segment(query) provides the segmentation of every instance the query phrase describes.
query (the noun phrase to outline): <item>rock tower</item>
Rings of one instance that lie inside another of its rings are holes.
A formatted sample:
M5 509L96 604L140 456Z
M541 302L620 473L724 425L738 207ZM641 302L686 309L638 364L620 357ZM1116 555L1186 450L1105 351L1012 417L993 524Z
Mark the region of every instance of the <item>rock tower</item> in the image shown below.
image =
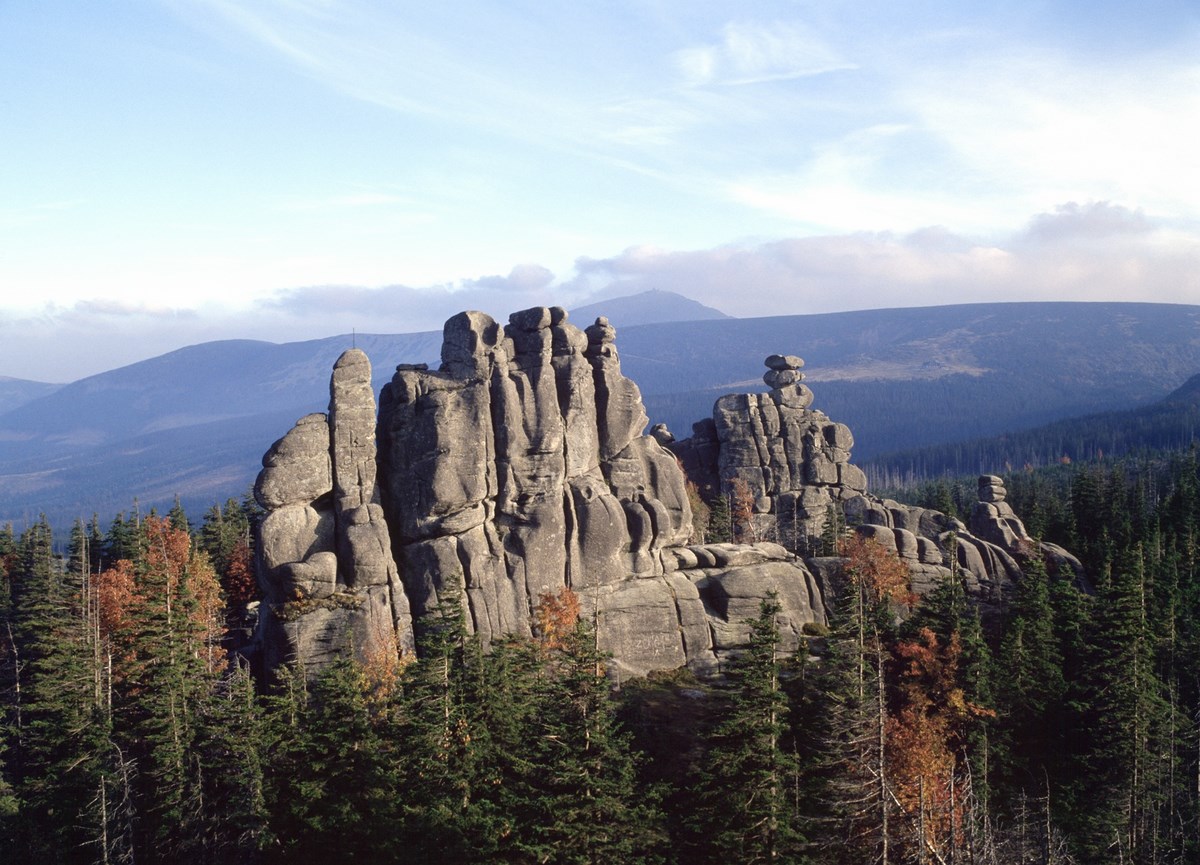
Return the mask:
M826 620L819 585L800 559L776 543L695 545L686 477L674 455L644 430L648 422L636 384L622 374L614 329L604 317L580 331L561 308L539 307L511 314L505 327L482 312L461 312L445 324L440 368L401 364L381 395L377 422L369 392L369 368L361 352L349 351L335 365L328 415L308 415L268 452L255 492L268 512L262 535L265 611L259 633L271 664L291 657L317 668L333 650L378 646L390 628L396 649L412 650L414 624L447 597L462 597L470 627L486 642L504 634L530 635L534 608L542 595L570 586L579 596L619 674L638 674L688 665L701 672L717 669L726 654L743 644L759 602L774 590L781 600L784 637L794 647L805 623Z
M260 580L265 595L257 638L266 667L296 659L315 671L339 651L411 653L422 618L448 599L460 599L470 628L486 643L506 634L530 635L540 597L570 587L578 596L619 676L683 667L710 674L747 642L749 620L769 593L778 596L784 650L797 648L805 624L826 622L826 599L837 590L840 560L828 556L828 538L850 528L882 543L906 561L918 592L956 575L987 611L998 611L1034 543L1006 503L1001 479L985 475L970 527L944 514L869 496L863 472L850 463L851 430L814 409L798 356L777 354L766 357L768 393L723 395L689 440L678 441L660 424L649 434L639 389L621 370L615 330L603 316L582 331L558 307L537 307L512 314L505 326L482 312L462 312L445 323L440 367L401 363L375 405L368 359L358 350L346 351L333 367L328 412L304 416L265 455L255 494L267 512L260 533ZM696 543L688 481L705 494L739 498L739 543ZM1043 545L1063 566L1079 567L1064 551Z

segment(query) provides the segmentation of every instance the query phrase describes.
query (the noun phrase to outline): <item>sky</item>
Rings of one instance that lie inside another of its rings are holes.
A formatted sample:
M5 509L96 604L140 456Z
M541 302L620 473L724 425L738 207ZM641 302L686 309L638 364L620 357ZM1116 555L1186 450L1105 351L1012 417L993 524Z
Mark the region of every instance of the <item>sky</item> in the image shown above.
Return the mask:
M1005 300L1116 300L1200 303L1200 7L1192 0L973 3L605 0L405 3L356 0L0 0L0 375L63 383L202 341L231 338L293 341L356 331L389 333L437 329L455 311L474 307L497 317L536 304L576 305L653 288L678 292L738 317Z

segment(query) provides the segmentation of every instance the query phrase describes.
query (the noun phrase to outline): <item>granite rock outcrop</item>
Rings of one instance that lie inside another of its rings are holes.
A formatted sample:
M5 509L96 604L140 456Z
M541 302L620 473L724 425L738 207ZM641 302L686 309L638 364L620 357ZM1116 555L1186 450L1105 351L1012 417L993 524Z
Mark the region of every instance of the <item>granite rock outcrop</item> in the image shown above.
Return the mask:
M622 374L614 327L602 317L580 330L560 307L538 307L513 313L505 326L482 312L463 312L446 321L440 365L400 364L375 405L367 356L351 348L334 364L328 412L305 416L265 454L255 493L266 514L260 528L259 569L264 596L258 639L266 667L295 658L315 670L340 651L411 653L423 617L453 597L463 605L468 626L487 644L505 634L532 635L539 599L568 587L576 593L619 677L682 667L709 674L746 643L749 620L769 594L778 597L784 649L797 649L806 625L826 623L826 606L837 591L838 563L830 544L844 531L856 531L891 549L908 565L915 591L927 591L948 575L960 579L988 617L1000 611L1035 544L1006 502L1002 480L990 475L980 479L980 500L967 525L944 514L870 496L864 473L850 462L852 432L813 408L800 357L777 354L765 358L767 393L725 395L682 442L660 424L645 434L648 421L637 385ZM704 498L724 497L735 504L737 543L699 543L692 505L697 491ZM1080 569L1067 552L1042 545L1059 566Z
M622 374L614 329L602 316L583 331L568 322L564 309L540 307L513 313L505 326L481 312L463 312L446 322L439 369L402 363L381 393L376 419L366 356L350 350L335 365L328 415L307 415L269 451L255 491L266 511L260 543L265 601L260 640L269 648L269 664L290 656L319 667L331 652L352 644L361 651L386 623L400 652L412 650L414 624L449 597L461 597L470 627L486 643L504 634L530 635L538 599L568 586L577 593L618 673L633 675L687 665L700 672L712 671L745 639L745 620L771 591L782 601L781 628L794 648L805 623L826 621L820 589L801 559L777 544L691 544L693 529L686 477L659 435L643 434L648 422L637 385Z
M1002 478L990 475L979 478L979 497L967 524L943 513L869 495L864 472L849 462L853 439L850 429L811 408L813 393L803 382L803 361L796 356L772 355L766 358L768 393L725 395L714 404L713 417L694 424L692 438L670 442L691 480L711 495L722 496L735 512L742 505L741 535L778 541L804 558L821 583L826 602L836 593L837 561L830 542L849 529L893 551L908 567L914 592L925 594L948 576L959 579L987 622L995 622L1022 573L1021 561L1038 554L1080 579L1084 570L1077 559L1059 546L1035 541L1007 502Z
M258 566L260 585L271 607L270 628L260 629L259 641L264 663L271 667L297 656L316 668L353 645L361 654L413 650L413 629L409 603L392 554L389 528L381 505L376 472L375 405L369 361L364 353L353 348L340 357L333 368L329 414L307 414L265 454L254 494L266 513L259 527Z

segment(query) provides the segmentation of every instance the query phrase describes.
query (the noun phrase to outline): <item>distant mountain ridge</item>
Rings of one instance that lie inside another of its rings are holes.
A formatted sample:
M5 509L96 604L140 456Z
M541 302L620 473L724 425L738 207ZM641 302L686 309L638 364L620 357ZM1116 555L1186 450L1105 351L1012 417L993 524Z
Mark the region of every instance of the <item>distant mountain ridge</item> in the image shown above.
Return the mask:
M48 395L61 388L64 385L0 376L0 414L13 410L27 403Z
M986 436L1122 406L1147 405L1162 398L1200 370L1200 306L1156 304L986 304L747 319L719 319L620 326L616 337L624 372L641 387L652 422L666 421L680 438L688 434L691 423L711 414L713 401L723 393L762 388L763 357L776 352L803 356L816 407L853 430L857 464L885 452ZM43 510L57 526L96 512L105 519L132 506L167 508L177 492L190 514L249 489L263 454L297 417L327 408L329 371L340 353L355 344L371 357L375 392L390 379L396 363L439 363L441 333L394 334L363 334L281 344L241 340L204 343L63 386L0 415L0 520L22 524ZM570 320L586 326L579 310Z

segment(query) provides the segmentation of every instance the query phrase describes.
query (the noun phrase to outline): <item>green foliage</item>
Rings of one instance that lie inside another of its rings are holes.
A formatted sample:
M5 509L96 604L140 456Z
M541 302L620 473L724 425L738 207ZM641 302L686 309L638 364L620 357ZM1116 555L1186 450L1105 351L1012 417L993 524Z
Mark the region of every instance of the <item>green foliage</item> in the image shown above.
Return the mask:
M698 779L694 835L704 841L696 851L696 861L753 863L802 861L801 816L795 790L800 768L789 740L788 699L781 680L780 638L776 618L781 608L774 594L761 604L758 617L747 622L750 627L749 647L728 669L729 689L727 711L709 738L707 755Z
M533 731L534 790L529 851L537 854L538 860L560 863L658 862L664 837L654 792L638 788L637 761L631 750L629 735L618 725L616 705L604 671L606 656L596 647L594 628L581 618L561 650L552 652L547 661L549 674L541 680L537 699L540 708Z
M223 567L237 561L255 516L237 501L209 511L193 545L169 520L118 518L103 536L96 520L77 524L60 559L43 522L21 534L0 529L0 844L20 862L506 862L810 862L1029 861L1153 865L1196 861L1200 853L1200 729L1200 464L1194 450L1168 458L1024 472L1008 480L1009 500L1041 534L1081 554L1089 571L1084 579L1031 558L987 634L956 570L913 607L893 558L843 544L845 584L830 624L803 627L808 643L794 662L779 657L775 607L767 602L750 624L751 644L720 682L697 681L684 671L630 684L616 700L590 623L573 620L578 605L560 604L541 641L498 637L486 648L468 629L461 597L450 590L420 628L419 659L347 656L314 671L283 669L269 693L257 693L244 665L225 665L207 615L215 590L207 562ZM96 570L118 552L128 555L131 593L100 596ZM975 493L974 478L926 489L930 502L963 511ZM102 604L118 604L124 626L102 632Z
M716 543L731 542L734 538L734 521L729 499L723 494L719 493L708 503L709 511L707 538L708 543Z
M1001 713L994 742L996 778L1010 794L1036 795L1041 793L1048 773L1057 773L1064 743L1061 737L1065 718L1063 714L1066 683L1063 677L1063 663L1050 600L1049 578L1040 559L1026 565L1024 580L1018 585L997 657L998 668L1005 672L996 683L996 701Z
M16 829L10 837L26 862L88 862L109 852L105 840L110 814L104 807L102 791L111 784L109 726L97 689L98 679L80 580L53 557L50 527L42 519L23 534L17 551L19 559L13 574L14 593L10 616L3 625L13 663L7 748L15 778L6 802Z

